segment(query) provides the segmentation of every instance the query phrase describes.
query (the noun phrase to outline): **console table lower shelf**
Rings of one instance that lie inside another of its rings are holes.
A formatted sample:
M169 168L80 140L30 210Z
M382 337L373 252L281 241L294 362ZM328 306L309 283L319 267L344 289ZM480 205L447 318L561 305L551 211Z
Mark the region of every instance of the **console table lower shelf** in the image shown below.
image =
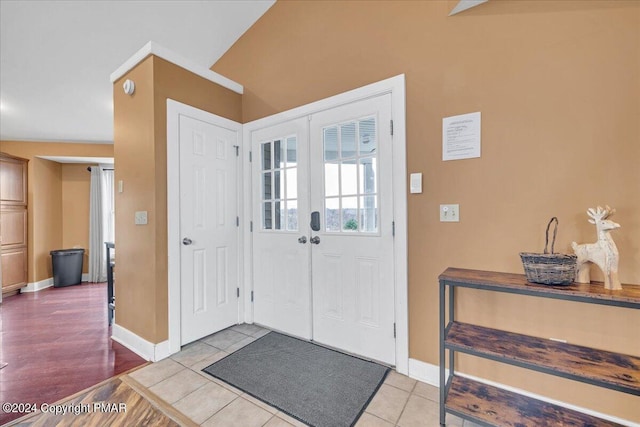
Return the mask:
M566 408L492 386L466 378L454 375L447 384L448 391L445 406L447 412L483 425L494 426L530 426L534 427L551 426L581 426L602 427L621 426L621 425Z

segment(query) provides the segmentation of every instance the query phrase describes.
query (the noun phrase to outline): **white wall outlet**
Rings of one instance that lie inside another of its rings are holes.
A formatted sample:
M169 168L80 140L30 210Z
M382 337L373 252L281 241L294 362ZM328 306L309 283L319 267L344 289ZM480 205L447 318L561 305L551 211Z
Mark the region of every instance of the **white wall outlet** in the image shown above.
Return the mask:
M441 204L440 207L440 222L459 222L459 204Z
M145 225L148 223L147 220L147 211L136 211L135 214L135 224L138 225Z

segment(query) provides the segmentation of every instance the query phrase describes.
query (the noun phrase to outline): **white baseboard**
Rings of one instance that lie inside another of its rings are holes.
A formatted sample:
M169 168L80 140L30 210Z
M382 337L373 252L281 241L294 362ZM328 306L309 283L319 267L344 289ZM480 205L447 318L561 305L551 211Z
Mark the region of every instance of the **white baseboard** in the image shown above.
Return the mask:
M408 376L412 378L436 387L439 387L439 367L431 364L414 359L409 358L409 372ZM449 376L448 375L448 368L446 371L445 377Z
M29 283L24 287L20 289L20 292L25 293L36 292L53 286L53 278L48 278L37 282Z
M168 340L162 342L157 344L152 343L146 340L125 328L115 323L112 326L112 339L126 347L146 360L156 362L170 356L169 348L169 344Z
M634 422L598 412L592 410L549 398L545 396L538 395L527 391L488 380L457 372L457 375L513 392L542 401L550 403L593 416L629 427L640 427L639 423ZM409 377L426 383L439 388L439 366L434 365L414 359L409 359ZM445 376L448 377L449 373L447 368Z
M23 293L27 293L36 292L53 286L53 278L51 277L37 282L29 283L24 287L19 290ZM83 272L81 280L83 282L88 282L88 274Z
M169 340L167 340L162 342L155 345L155 360L153 361L158 361L166 358L170 356L171 354L169 344Z

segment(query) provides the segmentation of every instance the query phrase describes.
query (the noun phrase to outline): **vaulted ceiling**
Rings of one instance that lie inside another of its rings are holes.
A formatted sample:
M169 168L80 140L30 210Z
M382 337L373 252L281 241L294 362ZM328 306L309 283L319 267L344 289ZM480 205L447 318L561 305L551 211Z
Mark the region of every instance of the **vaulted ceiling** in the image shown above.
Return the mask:
M113 118L112 85L108 77L132 55L151 40L208 69L275 2L254 0L214 1L130 1L84 0L26 1L0 0L0 140L25 140L79 142L113 142Z
M196 64L209 68L274 4L275 0L44 0L36 1L0 0L0 140L51 141L113 143L113 117L112 86L109 75L148 42L153 41ZM450 14L455 14L489 0L459 0Z

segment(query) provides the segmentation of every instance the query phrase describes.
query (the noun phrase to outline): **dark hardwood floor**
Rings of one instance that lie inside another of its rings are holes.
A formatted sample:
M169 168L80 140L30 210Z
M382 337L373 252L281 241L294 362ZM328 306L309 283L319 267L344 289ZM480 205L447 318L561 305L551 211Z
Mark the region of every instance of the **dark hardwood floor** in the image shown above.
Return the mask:
M21 294L5 298L0 305L0 363L8 363L0 372L0 402L25 403L52 403L135 367L144 364L145 360L121 345L111 340L111 329L107 323L106 284L84 283L80 285L58 288L49 288L38 292ZM26 414L14 413L8 414L0 409L0 426Z

